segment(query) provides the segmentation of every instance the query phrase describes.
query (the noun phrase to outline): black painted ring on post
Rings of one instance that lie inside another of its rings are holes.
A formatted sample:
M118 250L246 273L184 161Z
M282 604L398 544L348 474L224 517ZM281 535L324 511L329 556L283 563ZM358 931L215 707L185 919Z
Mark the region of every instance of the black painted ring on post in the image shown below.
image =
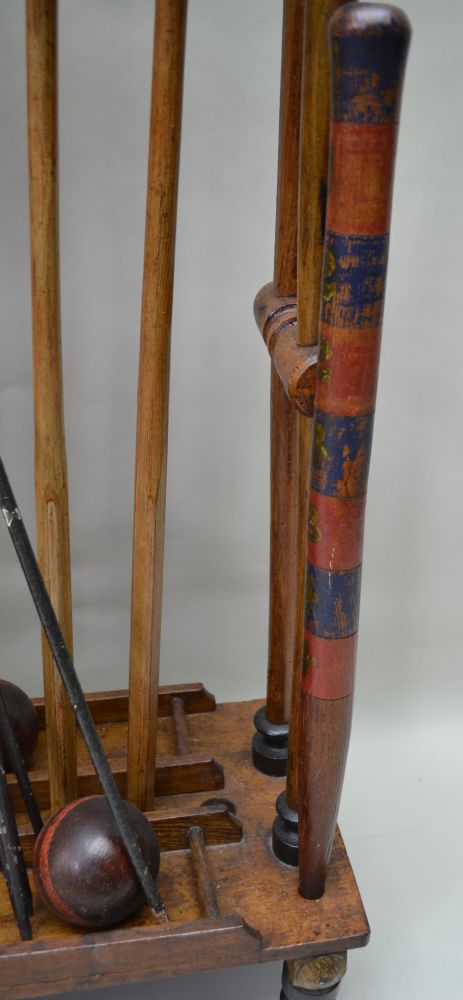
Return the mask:
M274 821L272 831L272 848L275 855L278 860L292 867L297 867L298 863L299 844L298 825L298 812L288 806L286 792L281 792L276 801L276 807L277 815Z
M288 737L289 727L287 723L281 724L272 723L267 719L266 707L262 706L255 714L254 723L256 730L252 744L252 758L254 766L262 773L276 777L282 777L286 775L288 754Z

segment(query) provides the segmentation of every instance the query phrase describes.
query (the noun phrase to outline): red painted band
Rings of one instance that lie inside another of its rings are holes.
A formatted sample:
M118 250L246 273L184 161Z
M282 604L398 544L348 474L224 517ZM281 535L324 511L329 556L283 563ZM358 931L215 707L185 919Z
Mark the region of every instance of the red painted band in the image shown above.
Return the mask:
M322 699L335 699L344 697L352 693L354 687L357 641L357 633L346 638L332 640L319 637L305 631L303 666L301 685L303 690L315 697Z
M392 193L392 181L396 147L397 126L393 124L381 125L332 122L330 128L330 160L329 193L326 221L326 228L337 233L351 235L379 235L389 231Z
M34 846L33 869L36 882L39 890L43 896L46 905L51 905L59 916L67 922L69 918L69 909L58 894L50 877L49 866L49 857L53 839L57 829L62 819L85 799L81 798L74 801L59 809L57 813L47 821L38 836ZM80 917L79 922L82 926L93 927L93 923ZM39 866L38 862L39 855L42 861ZM87 800L96 796L86 796Z
M334 328L322 322L320 329L320 352L317 370L317 408L325 412L341 416L355 416L369 413L374 410L377 387L381 334L380 328L364 329Z
M308 561L314 566L333 571L341 571L353 569L362 562L364 523L366 496L358 496L340 499L311 490L309 494L308 557Z

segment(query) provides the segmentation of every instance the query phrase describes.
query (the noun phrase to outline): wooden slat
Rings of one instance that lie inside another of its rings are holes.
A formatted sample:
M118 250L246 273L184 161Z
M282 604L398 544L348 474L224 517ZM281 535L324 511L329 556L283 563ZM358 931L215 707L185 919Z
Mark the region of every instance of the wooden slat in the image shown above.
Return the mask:
M242 825L227 809L225 805L200 809L186 810L182 813L172 812L164 812L160 815L152 812L145 814L158 837L160 845L162 851L187 850L190 846L189 831L200 826L203 832L204 841L207 846L238 843L242 837ZM26 864L31 865L33 845L35 840L35 835L28 831L21 830L20 835L21 844Z
M192 754L187 756L158 758L156 769L156 778L159 796L166 796L184 794L201 791L209 791L223 788L224 779L222 766L207 754ZM29 771L29 778L40 809L50 809L50 789L48 771ZM101 793L101 787L92 766L79 767L77 783L77 797ZM111 768L122 796L126 796L127 780L126 760L111 760ZM22 800L15 776L7 775L8 788L15 811L22 811Z
M212 712L216 707L215 699L200 682L189 684L165 685L159 687L158 717L167 717L171 715L172 699L179 696L182 700L187 714L195 713ZM115 690L106 692L98 692L86 694L86 699L95 723L100 724L119 722L126 722L128 717L128 690ZM37 712L40 728L45 729L45 706L43 697L33 699Z
M75 935L54 939L46 946L42 940L26 951L22 946L12 947L7 954L0 954L0 976L2 1000L15 1000L66 992L79 983L80 988L95 988L165 977L192 971L192 961L196 972L225 964L229 967L257 962L260 945L259 937L237 916L222 918L209 918L166 928L152 923L141 930L135 928L88 936L87 940Z

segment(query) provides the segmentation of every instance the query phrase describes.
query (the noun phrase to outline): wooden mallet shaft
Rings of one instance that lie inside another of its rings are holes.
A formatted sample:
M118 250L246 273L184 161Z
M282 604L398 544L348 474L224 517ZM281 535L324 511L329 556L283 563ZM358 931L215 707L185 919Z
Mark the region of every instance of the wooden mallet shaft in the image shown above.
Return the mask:
M38 560L68 647L72 651L72 615L67 474L64 429L61 345L58 216L57 86L57 24L55 0L27 0L27 80L32 307L35 450L36 527ZM54 811L77 796L75 722L47 642L43 636L43 661L51 806Z
M183 72L187 0L157 0L154 43L146 224L139 365L133 541L127 792L127 798L142 810L153 808L154 791L165 517L170 347L182 100Z
M350 733L358 625L364 517L377 381L387 262L393 174L402 85L410 33L406 16L394 6L348 3L330 21L331 93L330 159L320 320L320 351L314 415L306 588L305 642L301 688L301 734L299 780L299 885L302 895L314 899L323 893L336 823Z
M9 800L3 758L0 750L0 865L6 881L12 907L22 940L31 940L32 932L29 918L32 914L32 898L25 865L20 844L16 820Z
M26 811L27 811L34 833L38 834L42 828L43 824L41 813L31 784L21 750L17 742L1 689L0 690L0 740L8 755L11 767L15 774Z

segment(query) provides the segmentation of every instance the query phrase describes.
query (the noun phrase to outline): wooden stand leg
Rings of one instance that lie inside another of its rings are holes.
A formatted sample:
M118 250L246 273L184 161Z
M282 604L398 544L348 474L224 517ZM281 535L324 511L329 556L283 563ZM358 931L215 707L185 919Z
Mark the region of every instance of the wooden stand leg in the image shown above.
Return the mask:
M333 17L330 27L332 79L332 116L330 132L330 178L326 222L323 285L320 320L321 342L314 412L315 428L312 457L304 655L301 686L299 789L299 888L302 895L314 900L323 894L336 824L350 733L359 609L364 517L375 403L387 263L393 173L402 83L409 38L408 19L396 8L372 4L350 4Z
M170 341L172 306L184 56L187 0L157 0L154 49L149 160L138 392L133 547L127 790L127 798L144 811L153 807L154 793L162 592L166 488Z
M286 394L278 374L272 364L271 385L271 507L269 644L266 706L257 713L254 721L257 731L253 741L253 762L258 769L267 774L278 776L286 774L288 730L294 649L297 510L296 413ZM299 141L299 117L302 59L303 0L285 0L283 19L278 185L273 292L276 297L295 295L297 284L297 173Z
M35 442L36 526L38 561L68 647L72 653L72 615L67 474L64 432L63 396L60 327L60 293L58 215L57 92L57 33L55 0L27 0L28 127L33 348ZM47 725L51 807L56 810L77 796L77 778L75 721L47 643L44 637L42 647Z
M282 977L282 988L279 1000L307 1000L317 997L333 1000L338 996L341 982L347 968L347 954L344 952L313 957L306 959L289 960L284 963Z
M301 107L298 215L297 306L297 339L300 346L315 345L318 341L319 308L323 253L328 162L329 87L327 28L332 13L344 0L313 0L305 5ZM302 660L305 602L305 574L307 538L308 486L313 418L297 413L297 557L295 571L296 594L291 713L286 791L279 796L276 806L277 813L272 836L274 853L287 864L298 865L298 772L300 683Z

